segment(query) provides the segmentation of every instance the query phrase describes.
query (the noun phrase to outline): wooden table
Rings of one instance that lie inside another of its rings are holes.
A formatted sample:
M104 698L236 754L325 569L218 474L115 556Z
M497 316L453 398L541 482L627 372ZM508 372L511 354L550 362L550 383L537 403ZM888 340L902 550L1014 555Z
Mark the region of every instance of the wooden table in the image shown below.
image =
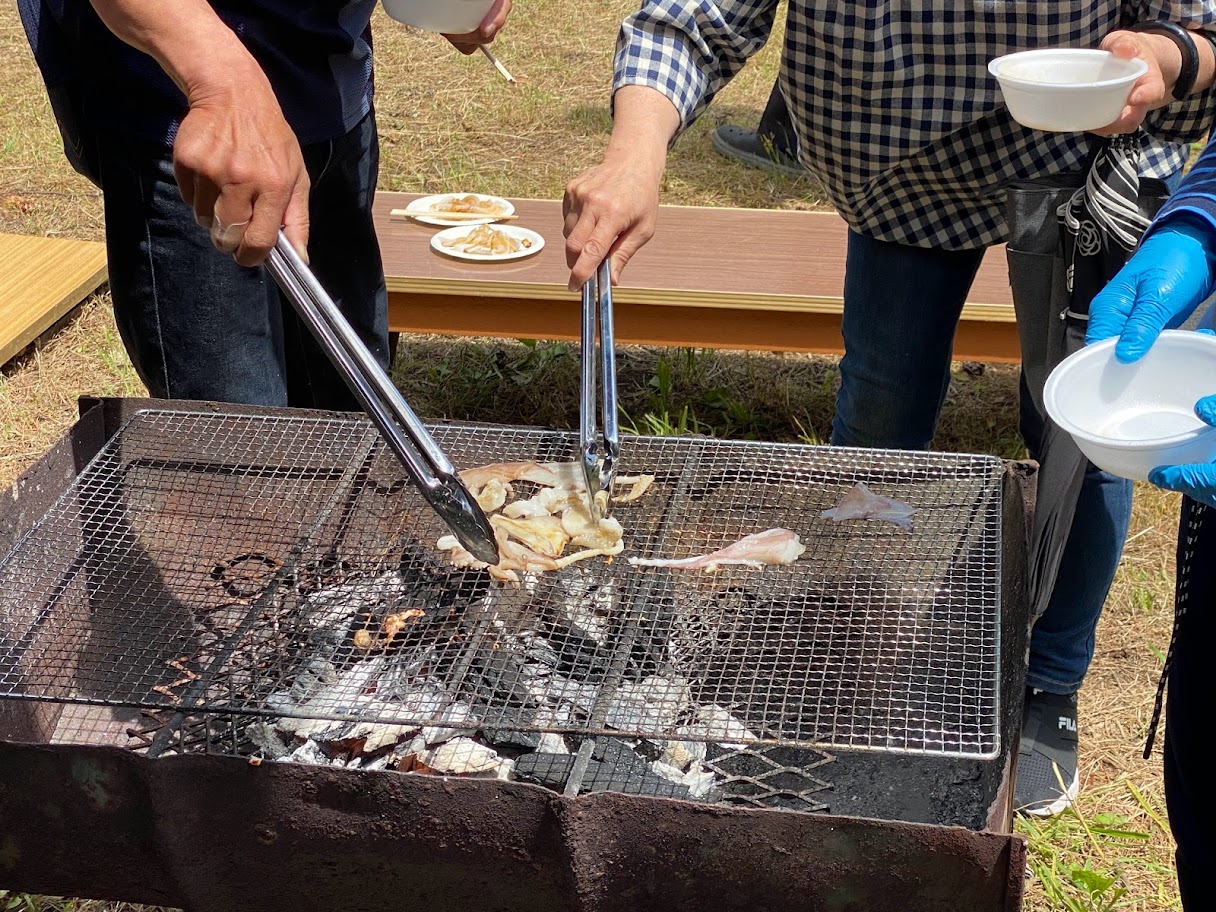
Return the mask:
M836 214L724 208L662 207L655 238L632 260L614 294L618 343L740 349L841 353L840 323L847 226ZM547 242L539 255L502 264L469 262L440 255L429 249L430 238L440 229L407 220L390 220L390 210L404 208L416 195L381 192L375 202L375 219L387 276L390 330L398 332L577 340L580 326L580 296L568 291L560 201L512 200L521 219L513 223L539 232ZM1019 351L1003 247L991 249L985 258L960 322L955 344L956 359L986 362L1017 362Z

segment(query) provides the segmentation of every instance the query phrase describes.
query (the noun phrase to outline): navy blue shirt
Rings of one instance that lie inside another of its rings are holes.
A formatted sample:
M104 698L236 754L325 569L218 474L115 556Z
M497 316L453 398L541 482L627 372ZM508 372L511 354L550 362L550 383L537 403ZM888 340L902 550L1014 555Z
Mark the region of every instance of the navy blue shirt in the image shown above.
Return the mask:
M376 0L210 0L214 11L232 28L265 71L287 119L303 145L333 139L354 127L371 109L372 81L372 50L369 24ZM94 128L115 130L170 145L186 108L184 96L154 60L115 37L96 14L88 0L17 0L22 20L43 77L49 87L72 83L81 100L85 121Z

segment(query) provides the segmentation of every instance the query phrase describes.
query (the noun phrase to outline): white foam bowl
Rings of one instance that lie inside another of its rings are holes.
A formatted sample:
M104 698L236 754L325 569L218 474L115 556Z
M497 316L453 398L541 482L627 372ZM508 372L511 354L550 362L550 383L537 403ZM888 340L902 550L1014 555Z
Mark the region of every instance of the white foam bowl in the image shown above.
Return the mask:
M1216 429L1204 423L1193 413L1197 400L1216 393L1216 336L1187 331L1164 331L1143 358L1127 365L1115 359L1115 338L1089 346L1065 358L1051 373L1044 388L1044 403L1049 416L1074 439L1080 450L1094 465L1125 478L1145 480L1152 468L1167 465L1207 462L1216 459Z
M395 20L420 29L450 34L460 34L475 31L494 5L494 0L381 0L387 14Z
M1024 51L996 58L989 63L988 70L998 80L1005 103L1015 120L1025 126L1045 131L1072 132L1091 130L1109 125L1119 117L1133 85L1147 70L1147 62L1137 59L1125 59L1103 50L1059 48Z

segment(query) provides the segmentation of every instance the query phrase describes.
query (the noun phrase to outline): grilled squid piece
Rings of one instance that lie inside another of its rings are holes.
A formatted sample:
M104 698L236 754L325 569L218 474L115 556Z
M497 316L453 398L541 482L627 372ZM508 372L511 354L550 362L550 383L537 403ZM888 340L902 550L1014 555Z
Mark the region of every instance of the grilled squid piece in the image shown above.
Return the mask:
M911 532L913 527L911 517L918 510L903 502L874 494L864 482L858 482L841 497L834 507L821 513L821 517L840 522L855 519L887 521Z
M806 550L796 533L784 528L775 528L763 532L751 534L728 546L708 554L680 559L667 559L629 558L629 563L634 566L653 567L714 572L725 565L738 565L756 568L772 565L788 565L798 559Z

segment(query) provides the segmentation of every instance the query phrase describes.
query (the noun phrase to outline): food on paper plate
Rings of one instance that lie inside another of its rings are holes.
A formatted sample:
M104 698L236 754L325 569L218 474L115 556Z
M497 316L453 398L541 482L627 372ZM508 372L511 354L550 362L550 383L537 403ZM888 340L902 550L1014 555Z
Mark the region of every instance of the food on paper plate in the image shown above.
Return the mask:
M692 570L699 570L711 573L726 565L738 565L756 568L766 566L791 564L807 550L796 533L784 528L775 528L749 535L730 545L709 554L679 559L629 558L629 563L634 566Z
M430 210L437 213L467 213L488 216L499 216L508 214L508 209L498 200L484 198L471 194L463 196L436 200L430 204Z
M602 513L597 520L588 509L585 481L579 463L510 462L471 468L460 473L461 478L481 507L487 511L501 555L497 565L486 565L463 548L453 534L440 537L436 547L448 552L454 567L485 569L496 579L519 584L519 572L551 572L597 556L613 557L623 551L624 530L619 521ZM617 476L613 483L622 490L615 497L616 502L626 502L640 498L655 480L653 475ZM537 488L531 497L516 499L514 485L529 483ZM581 550L564 553L570 544Z
M480 225L466 234L442 240L443 247L468 254L483 255L505 255L531 248L533 242L527 238L519 239L504 231L487 225Z
M880 496L872 492L864 482L857 482L849 491L844 494L834 507L821 513L821 517L840 522L855 519L887 521L912 532L912 521L910 517L919 510L899 500Z

